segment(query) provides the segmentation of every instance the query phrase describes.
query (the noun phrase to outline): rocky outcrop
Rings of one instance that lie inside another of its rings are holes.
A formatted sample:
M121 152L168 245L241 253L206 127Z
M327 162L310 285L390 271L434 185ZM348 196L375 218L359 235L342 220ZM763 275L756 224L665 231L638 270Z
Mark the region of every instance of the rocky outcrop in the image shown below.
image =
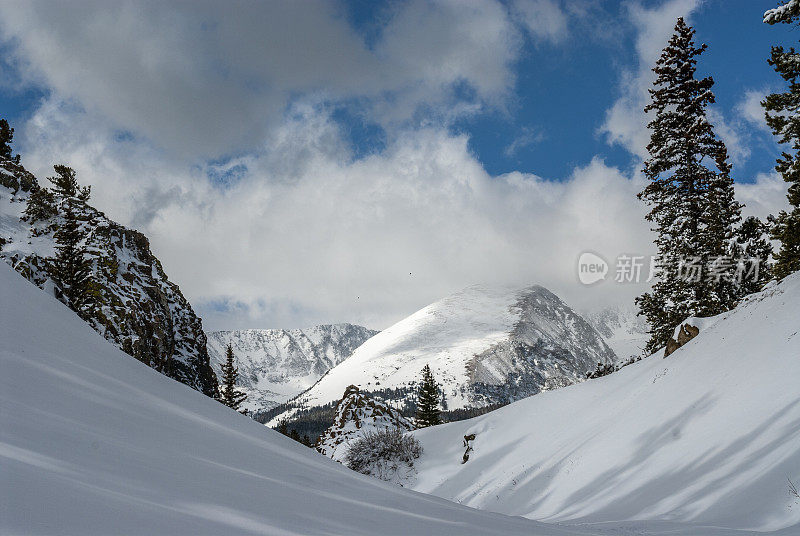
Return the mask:
M100 305L87 321L96 331L130 355L165 374L210 396L216 396L217 380L209 362L202 322L176 285L169 280L157 258L153 255L147 238L141 233L118 224L87 203L80 202L77 211L82 232L86 237L87 255L91 257L93 278L97 288ZM38 180L15 161L0 157L0 257L31 282L44 289L53 291L53 283L48 259L54 256L54 234L63 218L63 201L56 192L52 194L53 212L45 217L33 220L25 213L29 198L42 190Z
M677 332L677 336L668 340L665 348L664 357L668 356L699 334L699 328L686 323L678 327Z
M384 428L397 428L403 431L409 431L414 429L414 425L397 410L388 406L378 403L367 395L361 392L358 387L351 385L345 391L341 401L338 406L333 425L320 436L316 446L317 451L333 459L341 462L345 458L349 445L368 431L373 431Z

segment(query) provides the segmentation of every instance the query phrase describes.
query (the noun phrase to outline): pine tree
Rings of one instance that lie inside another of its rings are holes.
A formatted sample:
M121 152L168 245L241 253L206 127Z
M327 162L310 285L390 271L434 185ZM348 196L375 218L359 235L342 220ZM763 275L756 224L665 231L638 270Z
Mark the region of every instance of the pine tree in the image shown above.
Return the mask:
M644 112L654 112L655 116L648 125L651 135L644 172L650 182L638 196L652 209L645 218L654 224L658 254L654 262L659 275L652 291L637 298L637 304L650 325L649 352L665 345L678 323L692 315L705 316L717 314L735 305L735 267L717 262L729 254L735 225L740 219L741 205L735 201L726 147L716 136L706 114L706 107L715 101L712 78L695 79L697 58L706 49L706 45L694 46L694 30L679 17L674 33L653 70L658 75L650 92L651 100Z
M66 198L76 198L85 203L90 199L91 186L80 187L77 180L75 171L67 166L63 165L55 165L56 176L47 179L54 184L56 193Z
M20 161L20 155L13 156L11 146L13 138L14 129L10 127L10 126L6 119L0 119L0 158L4 158L10 160L18 165Z
M429 366L426 364L421 372L422 378L417 393L417 408L415 420L417 426L420 428L441 424L441 418L439 406L440 396L440 389L435 379Z
M732 258L740 264L741 275L737 279L739 295L741 297L760 291L763 287L772 277L772 267L769 262L773 251L769 238L769 226L754 216L750 216L742 222L741 226L737 229L736 240L733 249Z
M231 343L228 344L226 352L226 361L222 366L222 386L220 390L221 402L232 409L238 410L241 404L246 398L246 394L240 391L236 387L236 383L238 375L238 369L235 365L235 358Z
M32 192L28 199L25 211L25 219L31 223L38 221L46 221L53 217L58 213L53 193L46 188L40 187Z
M774 275L780 279L800 269L800 112L800 54L793 48L786 50L780 46L772 47L768 62L790 87L786 92L768 95L762 103L767 123L780 143L790 145L791 152L783 152L776 165L775 169L789 185L787 197L792 208L788 211L781 211L777 217L771 217L772 229L772 238L780 242L780 249L775 255ZM800 2L793 0L765 13L764 22L771 24L796 24L800 18Z
M76 213L73 206L74 200L68 197L63 204L64 209L63 222L54 235L57 253L55 257L51 262L51 271L61 292L62 298L69 307L86 321L91 317L96 305L96 295L93 283L91 260L87 257L84 234Z

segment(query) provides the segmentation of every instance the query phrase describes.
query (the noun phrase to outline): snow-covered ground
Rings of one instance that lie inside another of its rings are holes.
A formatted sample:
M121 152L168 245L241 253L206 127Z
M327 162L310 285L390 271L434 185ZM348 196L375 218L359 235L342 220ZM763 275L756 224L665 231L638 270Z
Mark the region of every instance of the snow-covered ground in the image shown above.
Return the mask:
M326 372L349 357L353 351L377 332L364 327L346 324L322 325L304 329L255 329L207 332L209 356L216 375L221 376L221 365L226 358L226 347L232 345L239 374L237 384L249 397L241 407L253 411L267 410L296 396L315 384Z
M667 358L657 354L610 375L522 400L478 418L413 432L424 447L413 489L482 509L547 521L613 524L635 520L668 531L676 527L691 534L704 534L710 526L800 534L800 500L789 492L789 479L800 486L800 274L796 274L752 297L736 309L702 325L700 334ZM462 465L464 435L475 433L469 461Z
M457 535L582 534L586 532L543 525L532 521L469 509L438 498L419 495L357 473L156 372L112 346L64 306L0 262L0 490L0 534L7 535L245 535Z
M404 535L641 535L730 536L744 534L736 530L659 520L689 518L727 526L785 527L781 535L796 535L799 507L787 496L785 478L800 474L797 334L800 281L795 276L773 297L740 310L666 359L653 358L607 377L519 402L480 419L420 431L425 448L419 487L484 508L539 517L606 520L645 519L574 526L548 524L471 509L434 497L417 494L358 474L156 372L109 344L63 305L0 264L0 534L19 535L239 535ZM470 462L460 466L462 433L478 432Z

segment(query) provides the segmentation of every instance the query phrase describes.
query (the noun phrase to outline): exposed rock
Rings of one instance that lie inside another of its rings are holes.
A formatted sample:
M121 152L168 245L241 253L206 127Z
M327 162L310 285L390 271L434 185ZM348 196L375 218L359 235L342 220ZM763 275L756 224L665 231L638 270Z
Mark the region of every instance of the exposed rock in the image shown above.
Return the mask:
M674 338L670 338L667 342L665 350L664 357L668 356L699 334L700 329L687 323L681 325L677 330L677 340Z
M333 425L319 438L316 447L317 451L337 461L341 461L345 458L349 445L368 431L372 431L382 428L397 428L403 431L409 431L415 428L411 421L402 416L398 410L376 402L369 396L361 392L357 386L350 385L346 389L337 410Z
M77 209L81 229L86 236L87 255L91 256L93 277L98 287L101 306L87 321L101 335L135 358L171 377L210 396L216 396L217 379L209 363L202 323L177 286L168 279L159 261L151 252L148 239L141 233L117 224L87 203L80 203ZM13 160L0 158L0 235L2 242L0 257L31 282L44 289L54 289L47 260L54 255L54 234L63 218L63 199L53 191L54 214L30 222L24 213L29 197L41 188L36 178Z

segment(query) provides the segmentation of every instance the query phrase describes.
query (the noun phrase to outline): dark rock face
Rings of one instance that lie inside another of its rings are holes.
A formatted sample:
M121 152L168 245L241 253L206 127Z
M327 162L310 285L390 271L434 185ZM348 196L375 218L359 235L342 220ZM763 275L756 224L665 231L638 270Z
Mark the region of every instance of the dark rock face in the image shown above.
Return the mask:
M545 391L567 386L584 379L587 372L592 370L597 363L612 364L616 356L593 327L565 304L553 293L541 286L533 286L522 291L514 309L518 316L514 329L506 340L473 357L468 366L470 374L470 398L474 406L511 402ZM503 371L503 377L497 371Z
M148 239L140 232L126 228L108 219L103 213L85 203L80 205L78 215L92 262L93 277L98 287L101 305L87 321L101 335L135 358L169 376L209 396L217 396L217 379L210 365L202 323L177 286L168 279L159 261L151 252ZM62 199L55 193L56 214L43 220L28 221L24 213L29 196L40 188L38 181L20 165L10 160L0 158L0 235L2 242L0 257L31 282L42 288L51 289L53 284L47 260L54 255L54 234L62 217Z

